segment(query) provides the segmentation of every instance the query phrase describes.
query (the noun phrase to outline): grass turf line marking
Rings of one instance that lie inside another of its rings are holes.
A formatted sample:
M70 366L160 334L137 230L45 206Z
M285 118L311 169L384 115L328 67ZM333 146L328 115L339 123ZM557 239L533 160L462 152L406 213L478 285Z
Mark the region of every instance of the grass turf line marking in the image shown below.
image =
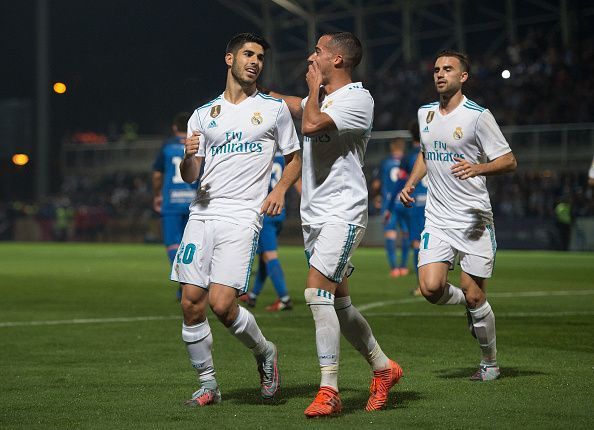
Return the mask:
M175 320L182 318L178 315L164 316L124 317L57 320L23 321L0 322L0 328L13 327L90 324L119 323L146 321ZM551 296L590 295L594 294L594 290L576 290L574 291L543 291L508 293L493 293L488 296L495 297L538 297ZM497 313L497 317L546 317L569 316L587 316L594 315L594 311L560 311L558 312L517 312ZM386 316L405 317L432 316L436 317L447 316L459 317L461 312L382 312L376 313L366 313L366 316ZM375 302L364 304L356 307L362 312L376 308L390 305L412 303L425 300L421 297L409 298L390 301ZM280 317L279 313L258 313L254 315L258 318L275 317ZM312 318L308 314L306 318ZM300 316L291 316L294 318Z
M488 297L508 298L525 297L535 297L558 296L567 296L590 295L594 294L594 290L577 290L571 291L538 291L518 292L496 293L492 293L488 294ZM398 300L374 302L356 306L361 312L372 309L389 305L410 303L425 300L421 297Z

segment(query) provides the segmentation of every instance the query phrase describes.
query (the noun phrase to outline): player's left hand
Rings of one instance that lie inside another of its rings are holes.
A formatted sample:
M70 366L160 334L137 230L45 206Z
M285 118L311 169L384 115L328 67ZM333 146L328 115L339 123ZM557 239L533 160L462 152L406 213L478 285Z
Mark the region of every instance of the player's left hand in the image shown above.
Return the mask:
M275 189L273 189L268 195L264 201L260 210L260 214L265 214L269 216L276 216L281 214L284 207L285 202L283 193Z
M451 170L455 177L461 180L465 180L470 178L475 177L480 175L479 168L477 164L473 164L462 158L458 157L453 157L456 162L451 168Z

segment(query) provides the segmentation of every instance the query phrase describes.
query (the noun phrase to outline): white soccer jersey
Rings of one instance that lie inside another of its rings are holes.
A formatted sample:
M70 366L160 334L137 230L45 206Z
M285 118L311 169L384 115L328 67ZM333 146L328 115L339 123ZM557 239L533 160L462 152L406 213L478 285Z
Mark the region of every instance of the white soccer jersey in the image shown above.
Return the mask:
M426 225L441 228L469 228L478 221L477 216L492 220L492 211L484 175L464 180L457 179L450 170L455 161L453 157L463 158L472 163L485 163L510 152L510 147L490 111L463 97L462 102L450 114L442 115L439 111L439 101L421 107L418 112L418 120L420 125L421 147L427 167L428 183L428 192L425 212Z
M337 126L337 130L328 131L313 137L304 137L303 153L301 213L303 226L335 221L348 223L366 227L368 216L368 194L366 180L362 170L365 151L371 133L374 105L373 98L360 82L346 85L330 94L325 96L320 105L321 112L328 114ZM307 98L301 102L304 107Z
M195 131L201 132L198 156L204 157L204 170L200 182L201 187L194 202L190 205L190 219L217 219L251 227L258 231L261 227L260 208L267 194L275 152L278 150L284 155L300 150L299 142L289 110L285 102L259 92L255 93L237 105L228 102L222 95L195 110L188 123L188 137Z

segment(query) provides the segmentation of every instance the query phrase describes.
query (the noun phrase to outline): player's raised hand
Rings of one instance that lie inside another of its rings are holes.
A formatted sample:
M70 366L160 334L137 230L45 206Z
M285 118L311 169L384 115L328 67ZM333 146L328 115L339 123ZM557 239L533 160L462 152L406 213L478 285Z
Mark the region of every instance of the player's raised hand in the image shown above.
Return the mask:
M398 198L401 203L406 207L410 208L415 201L415 200L411 195L414 191L415 190L415 186L409 185L404 187L398 195Z
M192 136L188 137L185 141L184 145L185 151L185 157L187 158L196 155L198 151L200 144L200 132L196 131L193 131Z
M310 62L306 76L306 81L310 90L315 89L319 89L322 84L322 76L321 71L319 67L315 61Z
M284 193L276 189L276 186L268 195L264 201L261 208L260 214L265 214L269 216L276 216L281 214L285 204Z
M455 161L458 161L450 168L455 177L461 180L465 180L479 175L479 169L477 164L473 164L462 158L458 157L453 157Z

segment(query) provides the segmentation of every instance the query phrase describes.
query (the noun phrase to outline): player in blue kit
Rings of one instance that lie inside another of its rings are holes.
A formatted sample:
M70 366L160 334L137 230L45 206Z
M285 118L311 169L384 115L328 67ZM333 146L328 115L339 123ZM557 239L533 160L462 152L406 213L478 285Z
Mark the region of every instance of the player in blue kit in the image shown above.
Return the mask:
M385 249L390 269L390 276L395 277L408 275L409 232L408 223L409 214L401 203L395 198L406 182L408 175L403 168L405 143L404 139L396 138L390 142L390 156L384 159L380 167L379 178L374 181L373 187L376 191L381 188L382 205L381 212L384 216L384 227ZM396 243L398 235L400 231L400 243L401 247L400 264L397 264Z
M189 214L189 206L195 195L198 182L191 184L185 183L181 177L179 165L184 155L184 143L187 131L187 124L190 117L190 113L182 112L175 116L172 126L173 136L165 141L159 151L153 165L152 179L153 201L153 209L161 215L161 222L163 241L166 247L170 263L172 264L178 249ZM181 286L176 293L178 302L181 298Z
M246 296L242 296L250 307L255 307L257 298L264 286L266 280L269 276L277 293L278 299L265 309L272 312L287 310L292 310L293 304L287 289L284 275L280 261L278 258L278 244L277 239L282 229L283 223L286 218L286 211L283 207L282 214L272 217L265 215L262 229L260 233L257 252L259 256L258 269L252 289ZM277 153L274 159L269 189L269 193L278 182L285 166L284 158L281 154Z
M421 233L423 231L425 223L425 205L427 197L427 179L425 176L417 185L414 190L412 196L416 200L409 210L409 236L411 247L413 250L413 258L415 270L418 278L418 263ZM420 151L420 139L419 126L416 120L410 127L410 131L412 138L412 147L406 156L403 164L403 168L409 176ZM412 291L415 296L420 296L421 292L419 286Z

